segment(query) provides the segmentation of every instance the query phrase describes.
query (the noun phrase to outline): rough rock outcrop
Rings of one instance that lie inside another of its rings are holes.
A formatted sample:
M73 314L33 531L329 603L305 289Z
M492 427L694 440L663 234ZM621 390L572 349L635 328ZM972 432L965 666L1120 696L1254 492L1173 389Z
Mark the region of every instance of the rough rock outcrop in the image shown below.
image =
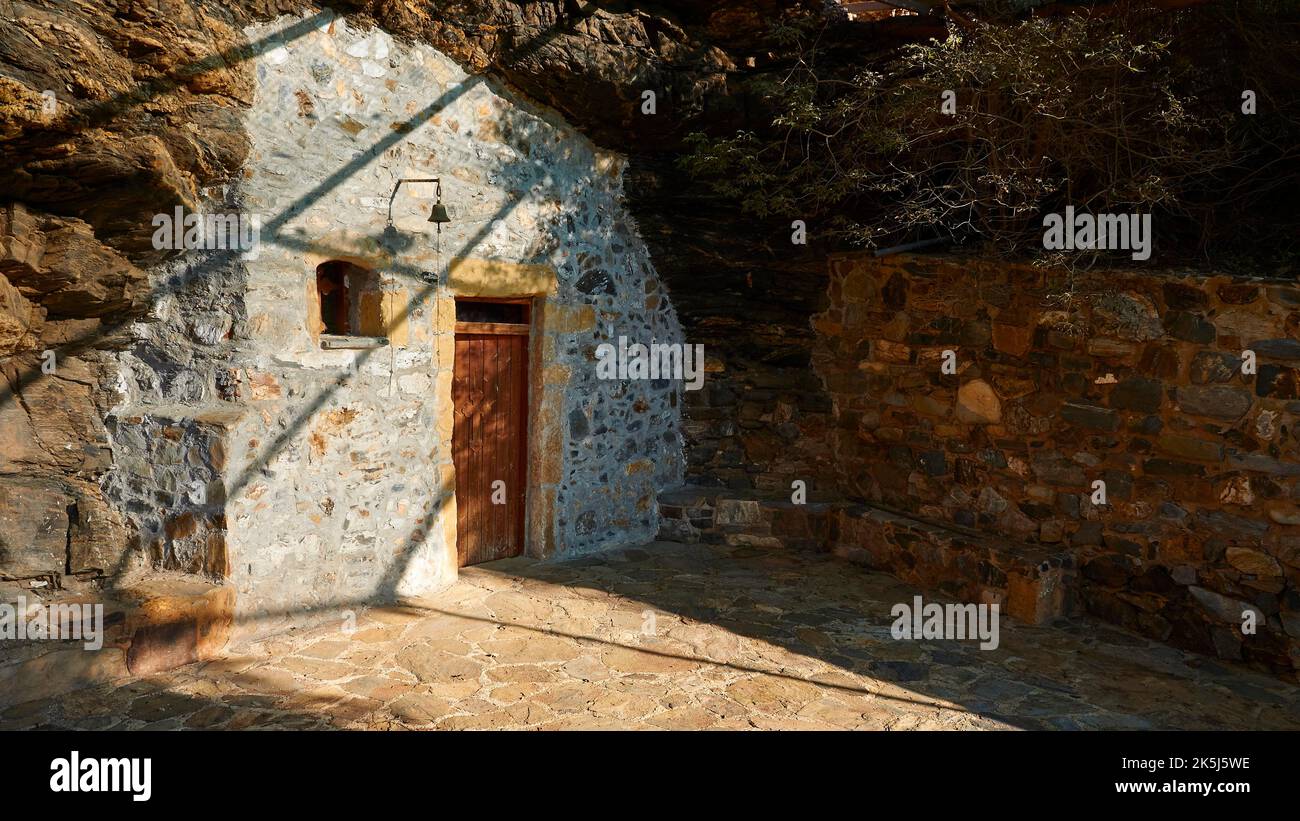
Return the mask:
M64 574L97 576L120 559L127 537L116 513L102 499L96 480L113 462L102 416L113 401L112 375L100 350L118 342L111 330L146 301L145 274L122 255L98 241L87 223L75 218L50 216L14 203L0 213L0 352L6 356L0 363L0 572L11 577L49 577L57 581Z

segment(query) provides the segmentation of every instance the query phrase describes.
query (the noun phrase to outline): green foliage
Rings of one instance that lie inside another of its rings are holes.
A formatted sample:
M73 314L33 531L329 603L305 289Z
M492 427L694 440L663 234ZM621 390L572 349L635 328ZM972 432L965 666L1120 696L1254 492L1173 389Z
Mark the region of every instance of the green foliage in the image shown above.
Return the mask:
M781 33L797 49L794 67L762 89L771 111L771 128L718 139L694 134L681 166L756 216L819 219L847 241L868 246L938 236L982 240L1006 254L1041 253L1042 215L1069 206L1094 213L1156 212L1161 244L1196 250L1261 203L1297 178L1295 86L1287 99L1285 73L1294 67L1295 13L1272 20L1279 4L1262 0L1248 20L1240 9L1105 17L1080 14L1007 21L975 21L951 27L945 40L907 46L882 65L835 71L820 65L815 35L794 27ZM1225 66L1218 52L1242 41L1251 43L1253 62ZM1240 112L1241 89L1258 88L1263 114L1250 118ZM945 90L956 93L954 112L942 111ZM1280 49L1270 66L1258 59L1272 44Z

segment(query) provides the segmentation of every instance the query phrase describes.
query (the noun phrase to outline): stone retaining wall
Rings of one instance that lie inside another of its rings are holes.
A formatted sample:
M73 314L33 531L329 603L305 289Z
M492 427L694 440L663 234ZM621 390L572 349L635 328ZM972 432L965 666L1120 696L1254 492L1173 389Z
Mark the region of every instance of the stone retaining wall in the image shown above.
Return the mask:
M813 362L835 405L826 482L853 497L1024 542L1071 549L1079 557L1082 599L1091 612L1160 640L1285 672L1300 668L1300 295L1292 283L1128 271L1079 275L981 260L851 255L832 259L829 309L813 318L818 340ZM1242 373L1245 350L1256 354L1257 373ZM1258 621L1257 633L1242 634L1245 612ZM956 374L944 374L945 350L953 352Z

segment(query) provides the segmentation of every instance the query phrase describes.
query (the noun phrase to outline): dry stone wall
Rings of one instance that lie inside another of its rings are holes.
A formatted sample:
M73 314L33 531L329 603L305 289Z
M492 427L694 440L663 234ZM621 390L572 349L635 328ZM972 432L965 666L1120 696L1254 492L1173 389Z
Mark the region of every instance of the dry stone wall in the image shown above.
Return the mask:
M113 443L112 468L101 481L106 498L132 523L136 546L112 572L116 582L135 570L152 568L224 577L228 568L224 511L227 432L243 412L231 402L237 398L231 366L235 338L247 332L243 297L247 276L238 252L194 250L150 270L150 311L141 321L130 324L131 344L117 356L118 385L122 398L105 419ZM228 194L224 200L208 200L203 209L209 213L237 209L239 203Z
M834 403L832 482L846 495L1021 542L1071 548L1078 557L1082 601L1093 613L1161 640L1287 672L1300 668L1300 289L1294 283L1161 272L1111 271L1071 277L1063 272L975 259L849 255L832 259L828 309L815 317L814 365ZM945 350L954 353L955 374L944 373ZM1244 613L1257 622L1256 633L1242 633ZM1256 371L1242 366L1253 350Z

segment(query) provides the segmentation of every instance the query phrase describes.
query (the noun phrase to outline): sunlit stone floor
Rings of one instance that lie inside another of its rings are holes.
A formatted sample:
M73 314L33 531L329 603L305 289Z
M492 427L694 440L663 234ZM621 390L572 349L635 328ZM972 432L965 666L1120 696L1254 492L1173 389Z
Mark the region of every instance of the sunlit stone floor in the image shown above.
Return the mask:
M912 600L914 588L821 555L660 542L559 564L516 559L464 569L455 587L418 603L361 610L354 626L340 621L232 649L227 659L12 707L0 715L0 728L496 728L541 729L598 728L679 729L1300 728L1300 689L1281 681L1173 649L1082 619L1054 627L1024 627L1003 618L999 649L981 651L976 642L896 641L890 637L891 605Z

